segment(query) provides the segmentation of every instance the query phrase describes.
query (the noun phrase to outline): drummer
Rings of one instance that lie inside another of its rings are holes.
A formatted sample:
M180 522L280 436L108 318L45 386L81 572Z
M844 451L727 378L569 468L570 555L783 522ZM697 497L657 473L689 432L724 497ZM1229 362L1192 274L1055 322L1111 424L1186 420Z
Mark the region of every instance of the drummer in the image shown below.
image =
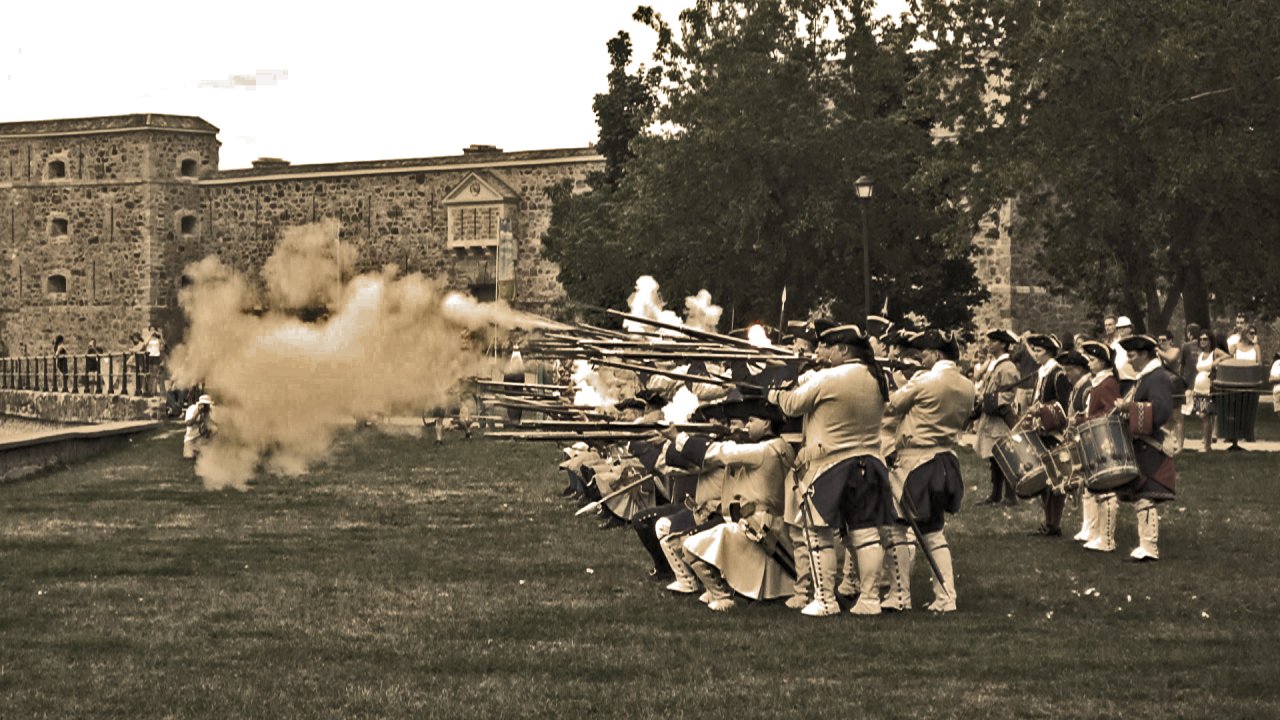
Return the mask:
M1103 343L1090 341L1083 344L1080 352L1088 358L1091 376L1085 421L1104 417L1113 412L1117 401L1120 397L1120 385L1116 375L1111 348ZM1079 533L1075 538L1085 543L1085 549L1101 552L1113 552L1115 548L1114 535L1118 501L1113 491L1096 492L1086 489L1081 498L1082 513L1086 518L1081 535L1087 527L1090 532L1082 539ZM1092 526L1088 526L1088 516L1094 517Z
M1016 365L1010 359L1011 347L1019 341L1010 331L1002 329L993 329L986 333L987 351L991 359L975 382L977 386L977 415L975 449L980 458L986 459L990 466L991 488L990 496L979 505L996 505L1002 502L1009 505L1016 504L1016 498L1011 485L1012 479L1006 478L994 456L994 449L997 442L1008 435L1015 420L1013 406L1016 388L1020 379Z
M1137 516L1139 544L1129 555L1133 561L1155 561L1159 559L1158 540L1158 503L1172 499L1175 495L1176 475L1170 444L1166 440L1165 424L1170 420L1173 412L1172 381L1157 356L1155 340L1148 335L1138 335L1121 341L1138 376L1132 394L1116 402L1117 411L1127 415L1129 429L1134 439L1134 446L1139 475L1134 481L1117 489L1117 497L1126 502L1133 502Z
M1053 449L1063 442L1066 425L1066 408L1069 404L1072 384L1055 358L1061 349L1058 339L1054 335L1032 334L1025 339L1028 351L1039 367L1037 374L1032 404L1027 413L1030 425L1038 434L1046 449ZM1061 536L1061 519L1066 497L1051 484L1039 492L1044 513L1044 520L1034 534L1050 537Z
M1088 397L1091 388L1088 358L1076 350L1074 343L1072 348L1060 353L1055 359L1062 368L1063 372L1071 383L1071 389L1068 403L1066 407L1067 419L1067 428L1064 436L1068 442L1076 443L1078 426L1086 419ZM1086 528L1091 528L1094 521L1092 514L1082 517L1082 530L1074 536L1075 540L1083 542L1092 531L1086 532ZM1078 474L1079 468L1073 466L1071 480L1064 489L1070 492L1077 492L1083 480ZM1087 507L1081 504L1082 512L1094 510L1092 504Z

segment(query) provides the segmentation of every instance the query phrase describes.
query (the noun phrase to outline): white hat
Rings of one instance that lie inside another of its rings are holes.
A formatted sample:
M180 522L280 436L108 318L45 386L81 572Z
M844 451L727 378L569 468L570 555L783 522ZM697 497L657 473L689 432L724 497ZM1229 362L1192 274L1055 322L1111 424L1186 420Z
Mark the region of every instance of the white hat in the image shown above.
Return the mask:
M198 399L197 404L203 404L212 406L213 404L211 396L207 394L202 394Z
M1115 327L1118 328L1132 327L1133 325L1131 320L1126 316L1120 315L1116 320Z

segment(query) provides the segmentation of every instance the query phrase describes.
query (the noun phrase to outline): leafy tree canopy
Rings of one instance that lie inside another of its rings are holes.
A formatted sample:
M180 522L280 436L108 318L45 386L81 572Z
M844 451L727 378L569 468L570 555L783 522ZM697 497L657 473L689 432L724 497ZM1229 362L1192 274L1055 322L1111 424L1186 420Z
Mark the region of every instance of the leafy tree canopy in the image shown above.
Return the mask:
M678 31L650 9L641 7L634 16L658 35L653 67L629 73L630 47L623 34L610 43L609 91L595 102L606 168L587 194L573 196L568 187L557 190L544 251L561 266L561 280L572 297L586 303L618 306L639 274L655 275L671 298L705 288L738 318L775 319L781 290L787 288L790 315L828 304L841 319L862 315L862 224L853 181L864 174L876 178L875 198L868 204L873 312L887 301L893 316L912 310L942 325L964 325L985 295L974 276L969 239L949 231L964 220L947 197L948 182L920 176L922 168L949 181L945 167L924 163L934 149L933 124L909 105L910 86L921 70L914 52L915 26L869 19L870 3L829 0L701 0L680 15Z
M1053 281L1100 308L1116 307L1152 328L1164 328L1182 298L1188 320L1209 321L1211 294L1228 307L1275 312L1280 300L1280 186L1277 182L1277 120L1280 113L1280 55L1266 49L1280 46L1280 27L1272 4L1259 0L1224 3L1210 0L913 0L912 19L930 50L918 54L922 67L914 95L918 112L958 130L957 140L930 162L945 167L968 165L975 172L956 176L955 196L968 198L956 235L972 233L1001 198L1015 198L1019 220L1013 236L1041 238L1040 266L1054 270Z

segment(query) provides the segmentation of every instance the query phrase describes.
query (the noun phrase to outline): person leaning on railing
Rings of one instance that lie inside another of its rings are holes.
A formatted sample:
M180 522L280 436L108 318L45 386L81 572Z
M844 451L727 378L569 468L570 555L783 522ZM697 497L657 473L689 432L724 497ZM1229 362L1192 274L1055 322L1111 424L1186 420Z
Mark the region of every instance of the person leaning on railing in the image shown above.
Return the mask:
M54 391L66 391L68 388L68 355L63 336L58 334L54 341L53 351L57 373L54 379Z
M85 369L84 382L86 392L102 392L100 351L96 344L96 340L91 339L85 353Z

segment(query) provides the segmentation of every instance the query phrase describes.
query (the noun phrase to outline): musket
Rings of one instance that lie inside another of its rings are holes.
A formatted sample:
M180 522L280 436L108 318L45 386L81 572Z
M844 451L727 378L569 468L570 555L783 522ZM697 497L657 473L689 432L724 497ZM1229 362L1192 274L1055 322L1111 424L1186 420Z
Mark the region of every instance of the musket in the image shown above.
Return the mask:
M624 319L642 323L657 327L665 328L682 333L690 337L714 341L723 344L750 348L763 352L771 352L775 354L791 355L790 351L754 345L750 341L728 335L705 331L625 313L608 308L607 313Z
M604 496L599 500L588 503L575 512L575 516L582 516L595 511L605 502L639 485L653 477L651 474L645 474L634 481L615 490Z
M481 385L493 387L529 388L541 390L558 391L564 391L568 389L564 386L548 384L526 383L520 383L473 378L474 382Z
M917 511L914 502L904 484L902 496L907 521L915 536L917 543L929 566L934 577L944 592L950 597L950 591L947 587L938 564L924 541L924 537L919 527L916 519Z
M802 519L806 550L810 559L809 571L815 600L817 598L820 587L820 581L818 575L818 552L815 546L816 541L811 514L811 505L814 488L812 484L802 493L800 498ZM801 478L798 474L794 478L794 483L798 485Z
M734 381L727 378L694 375L644 366L620 361L600 359L591 361L597 365L633 371L639 373L644 373L664 376L696 383L704 383L725 386L734 385L751 389L759 390L763 388L752 384L739 381Z
M577 432L541 432L491 431L485 433L485 437L510 440L561 442L596 441L619 442L624 441L645 440L654 436L652 432L589 431Z
M619 420L613 421L533 420L531 421L522 421L515 427L526 427L544 429L575 430L597 430L602 429L658 431L671 427L682 431L706 434L721 434L729 432L725 426L714 423L682 423L670 424L659 422L648 422L638 423Z
M509 399L486 399L487 404L506 408L566 415L576 415L592 419L604 419L608 416L593 410L585 409L584 407L563 405L548 405L516 401Z

